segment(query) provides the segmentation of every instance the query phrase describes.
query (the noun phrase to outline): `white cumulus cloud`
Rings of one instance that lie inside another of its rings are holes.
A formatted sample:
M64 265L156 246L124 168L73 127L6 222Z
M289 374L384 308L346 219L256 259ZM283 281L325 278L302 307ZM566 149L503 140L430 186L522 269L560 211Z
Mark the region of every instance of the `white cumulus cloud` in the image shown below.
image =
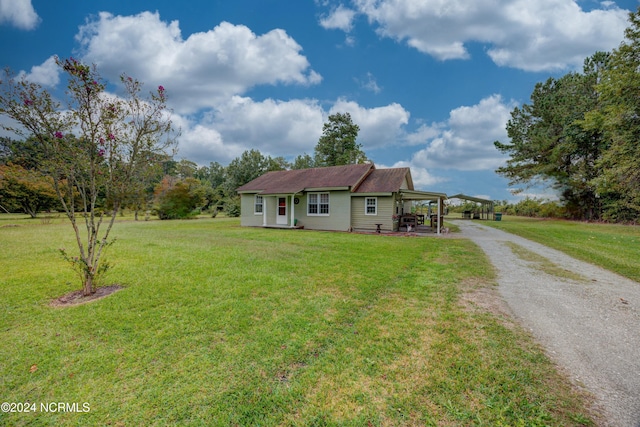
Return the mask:
M366 108L353 101L349 101L341 98L336 101L329 111L330 114L341 113L348 113L352 116L352 121L359 126L360 130L357 141L362 144L365 152L369 149L384 147L398 144L403 137L404 133L403 127L409 123L410 113L397 103L393 103L382 107Z
M248 149L253 148L258 149L266 155L290 157L312 151L321 134L323 122L324 112L316 100L296 100L284 101L269 99L261 101L256 101L246 97L234 96L228 101L218 106L208 122L213 127L219 131L225 141L232 141L240 144Z
M402 41L424 53L442 60L470 58L467 44L472 42L485 44L487 53L497 65L511 67L529 71L548 71L579 67L584 59L598 50L608 51L618 46L624 36L624 30L628 25L628 12L605 2L600 9L584 11L575 0L476 0L472 1L448 0L355 0L357 10L367 16L380 35Z
M160 84L166 88L170 104L176 112L174 122L181 130L178 156L188 158L200 164L216 161L225 164L246 150L257 149L266 155L283 156L290 159L305 152L312 153L322 132L323 124L333 112L350 112L361 130L358 139L366 149L394 144L404 136L402 127L408 123L410 113L397 103L374 108L364 108L355 102L339 99L326 108L316 99L256 100L242 95L257 85L295 84L305 86L319 83L322 79L311 67L306 57L301 54L302 47L283 30L277 28L259 36L245 26L222 22L211 30L183 37L178 21L163 22L158 13L144 12L134 16L117 16L104 12L82 26L76 38L81 44L83 61L95 63L106 78L114 82L123 71L145 82L151 89ZM370 74L367 83L371 90L380 90ZM334 12L349 17L349 13L338 9Z
M49 87L55 87L60 81L60 69L56 63L55 57L53 56L46 60L43 64L31 67L30 72L21 71L18 75L19 78L24 78L34 83Z
M417 165L412 162L400 161L391 166L387 166L382 164L376 164L376 168L384 169L389 167L394 168L408 167L411 171L411 175L415 190L423 190L427 191L433 188L436 184L448 181L448 179L431 174L425 167Z
M414 154L411 163L416 167L463 170L491 170L501 165L505 160L504 156L495 149L493 142L497 140L505 141L507 137L505 126L515 105L513 102L505 103L500 95L493 95L482 100L474 106L462 106L451 111L447 121L419 129L418 135L422 135L427 138L425 147ZM413 135L415 144L417 135Z
M205 124L184 122L182 128L183 130L179 141L178 154L178 158L185 158L195 162L200 165L207 165L211 162L216 161L222 164L227 164L236 157L240 156L245 149L241 144L235 143L225 142L221 134L214 128Z
M363 144L365 152L372 147L398 144L397 140L403 136L402 126L407 123L409 115L400 105L396 104L373 108L365 108L352 101L338 99L326 111L317 100L309 99L278 100L268 99L257 101L247 97L234 96L200 115L197 121L180 115L173 122L183 130L180 139L179 156L188 158L200 164L207 164L213 160L225 164L246 150L257 149L265 155L280 156L290 159L304 153L312 154L321 135L323 124L327 121L330 114L349 112L352 116L353 122L361 126L357 141Z
M219 99L225 99L245 92L256 85L296 84L301 85L312 85L321 82L321 76L311 69L307 58L301 54L302 47L282 29L275 29L258 36L245 26L223 22L209 31L192 34L186 40L182 37L178 20L169 23L161 20L158 13L143 12L134 16L116 16L102 11L97 19L87 22L76 36L83 49L83 60L97 64L104 76L113 79L124 72L153 85L164 85L177 111L188 113L216 105Z
M34 8L30 0L0 0L0 24L7 22L9 24L21 29L28 30L34 29L39 23L40 19Z
M346 8L342 5L340 5L333 9L328 15L324 16L320 19L320 25L326 29L338 29L347 32L351 31L353 27L353 21L356 14L354 10Z

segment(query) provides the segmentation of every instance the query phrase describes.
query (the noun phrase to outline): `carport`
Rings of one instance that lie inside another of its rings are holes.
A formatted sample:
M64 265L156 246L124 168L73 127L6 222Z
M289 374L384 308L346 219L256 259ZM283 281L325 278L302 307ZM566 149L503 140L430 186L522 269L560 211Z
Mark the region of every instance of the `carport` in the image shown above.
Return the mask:
M436 233L440 235L443 222L444 202L448 197L445 193L429 192L422 191L404 190L400 190L401 203L408 201L412 202L417 201L428 202L429 210L430 222L436 224ZM434 211L432 211L432 205L434 205Z
M494 210L494 201L490 200L466 195L462 194L458 194L453 196L449 197L449 199L457 199L464 200L476 203L477 210L471 211L467 211L463 212L463 219L484 219L488 220L493 218Z

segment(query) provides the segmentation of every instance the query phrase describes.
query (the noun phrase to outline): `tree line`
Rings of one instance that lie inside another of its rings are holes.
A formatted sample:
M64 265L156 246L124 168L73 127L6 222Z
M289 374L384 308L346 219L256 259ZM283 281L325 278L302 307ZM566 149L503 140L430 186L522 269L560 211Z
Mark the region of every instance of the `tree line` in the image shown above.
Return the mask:
M495 141L496 149L510 156L504 166L497 169L497 173L508 178L511 185L520 185L519 192L535 184L551 185L558 193L562 202L562 217L578 219L636 223L640 217L640 8L629 15L630 25L625 32L625 38L619 47L609 52L598 52L585 60L582 72L571 72L559 78L551 78L536 85L531 95L531 102L514 109L507 125L508 142Z
M354 124L349 113L337 113L329 116L312 156L306 153L297 156L290 162L283 157L266 156L256 149L247 150L225 166L215 161L203 167L188 159L175 160L174 156L165 153L156 155L148 164L144 174L139 174L138 179L129 183L128 193L123 199L119 208L132 210L137 221L142 213L148 220L149 215L156 215L161 219L176 219L192 217L202 213L209 213L214 217L220 212L233 217L240 215L240 201L235 189L269 171L275 171L360 163L367 161L361 145L356 142L359 126ZM35 219L40 212L63 210L52 179L43 168L44 153L41 143L33 135L21 140L16 140L4 137L0 139L0 210L7 212L25 212ZM96 208L101 209L108 203L103 194L98 194Z

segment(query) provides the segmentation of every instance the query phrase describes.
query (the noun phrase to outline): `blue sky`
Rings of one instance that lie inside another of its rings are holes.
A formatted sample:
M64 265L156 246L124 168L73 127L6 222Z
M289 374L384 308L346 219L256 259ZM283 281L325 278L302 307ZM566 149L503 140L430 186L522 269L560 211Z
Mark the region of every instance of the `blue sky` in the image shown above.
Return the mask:
M580 69L585 58L599 50L611 50L621 43L629 12L637 9L639 1L507 0L191 0L183 2L156 0L0 0L0 63L59 94L64 83L52 57L75 57L97 65L103 77L115 83L122 72L144 81L149 89L164 85L174 113L173 117L182 132L177 156L206 166L213 160L225 165L249 148L291 160L300 153L312 153L329 114L347 111L361 128L358 140L371 160L379 167L411 167L415 188L452 194L460 193L514 201L525 195L539 196L539 189L512 197L506 180L493 173L506 160L492 147L495 140L507 141L505 125L513 108L528 102L535 83Z

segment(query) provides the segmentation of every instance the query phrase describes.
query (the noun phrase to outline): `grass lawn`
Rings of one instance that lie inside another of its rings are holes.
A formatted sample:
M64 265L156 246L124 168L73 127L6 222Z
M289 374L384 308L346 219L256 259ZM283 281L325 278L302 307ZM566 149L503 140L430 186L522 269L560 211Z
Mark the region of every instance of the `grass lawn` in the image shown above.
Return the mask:
M188 221L119 222L114 229L118 240L107 255L114 267L106 279L126 288L101 300L73 307L52 308L50 300L80 287L76 277L56 252L58 247L74 248L70 225L62 223L0 217L0 402L36 403L36 413L0 413L0 425L65 425L376 426L541 425L572 426L591 424L583 397L574 393L534 342L510 321L460 302L461 293L493 286L493 271L481 251L467 240L241 228L235 219L203 219ZM76 403L83 412L44 412L39 405L53 402Z
M564 252L574 257L600 266L636 281L640 282L640 227L610 224L590 223L562 220L540 219L510 216L503 216L501 221L483 221L482 224L489 225L518 235Z

